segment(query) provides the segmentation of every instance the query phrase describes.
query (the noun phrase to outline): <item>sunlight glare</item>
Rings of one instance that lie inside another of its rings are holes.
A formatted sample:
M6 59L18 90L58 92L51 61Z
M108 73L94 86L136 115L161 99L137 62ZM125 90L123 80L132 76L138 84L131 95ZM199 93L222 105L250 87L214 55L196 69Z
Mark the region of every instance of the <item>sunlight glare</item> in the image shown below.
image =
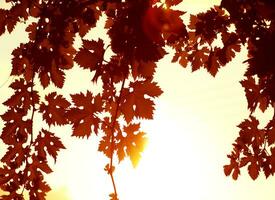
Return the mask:
M141 159L139 165L136 169L132 169L129 162L121 165L117 176L118 176L120 180L118 184L121 189L121 199L129 199L133 200L144 199L179 199L179 197L188 197L188 199L197 200L205 199L208 194L208 188L211 184L211 173L206 173L209 163L206 163L207 150L203 151L201 147L200 143L205 142L202 138L198 138L198 136L207 131L201 122L188 118L184 124L178 122L173 119L168 119L163 115L157 115L155 120L152 122L145 123L145 127L148 134L149 141ZM161 113L165 113L163 110ZM137 191L143 191L140 193Z

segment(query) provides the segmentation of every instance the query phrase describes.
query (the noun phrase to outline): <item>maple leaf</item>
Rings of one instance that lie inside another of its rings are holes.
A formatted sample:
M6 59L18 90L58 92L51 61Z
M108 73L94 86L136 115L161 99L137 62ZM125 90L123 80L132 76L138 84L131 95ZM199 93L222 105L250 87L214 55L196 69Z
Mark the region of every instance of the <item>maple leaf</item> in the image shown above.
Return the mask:
M208 59L206 63L206 68L209 73L214 77L215 77L217 73L220 66L218 60L218 58L212 50L209 55Z
M41 13L41 8L39 3L37 4L38 3L34 1L30 6L29 11L30 16L35 17L39 17L39 16Z
M43 180L44 178L41 172L33 170L33 165L30 166L31 172L31 174L30 179L26 187L28 190L29 188L29 193L30 199L38 199L45 200L46 192L49 192L51 189L49 185ZM36 174L32 177L32 173Z
M215 6L212 8L204 13L200 13L196 16L192 16L190 19L190 23L189 28L193 29L195 30L195 34L199 36L208 43L210 44L216 39L218 34L217 33L225 31L225 26L226 28L229 24L229 18L225 13L225 11L221 9L217 6ZM208 24L208 26L205 25Z
M27 148L23 148L22 143L20 145L20 143L14 146L9 146L7 151L5 155L1 158L1 162L6 163L8 164L6 165L11 165L11 163L15 163L17 167L20 167L23 163L25 160L25 155L29 154L28 153L28 149Z
M111 158L112 154L112 150L111 145L112 147L111 140L111 134L105 133L106 135L101 138L103 139L101 139L99 144L98 149L99 152L103 152L104 153L106 157Z
M142 77L146 79L153 77L153 76L155 72L156 67L156 63L152 62L147 62L141 61L139 62L137 61L132 64L132 74L135 79L138 77Z
M265 96L262 94L261 94L258 100L259 104L259 107L262 112L265 112L268 107L270 103L270 99L266 96Z
M251 155L250 155L246 157L242 157L239 163L239 166L240 168L245 166L254 159Z
M129 86L131 88L126 90L122 96L122 100L121 111L123 114L126 121L129 122L135 117L139 118L152 119L153 116L154 104L152 100L148 98L145 98L145 95L155 98L161 95L162 91L156 84L155 82L151 82L148 80L144 80L146 81L141 81L131 82ZM129 91L132 90L132 92Z
M89 137L91 134L92 129L91 128L93 125L93 132L97 134L99 126L100 120L95 114L99 113L103 110L102 105L103 103L100 95L93 96L93 94L89 91L87 91L86 95L82 93L78 94L71 95L72 100L74 104L77 107L72 107L68 112L67 116L69 120L73 125L73 136L81 137L85 137L85 136Z
M275 172L275 148L273 147L271 148L270 149L271 154L270 158L271 172L273 175Z
M233 170L232 178L235 180L237 180L239 175L240 175L240 169L237 167L236 166Z
M117 83L118 83L124 79L126 77L128 77L129 73L129 67L127 63L125 63L125 60L118 56L112 56L109 62L106 64L101 65L101 66L96 69L96 72L92 80L96 82L100 76L103 82L104 83L106 83L110 84L110 82Z
M263 160L262 167L262 168L264 172L266 178L270 177L269 176L274 174L271 169L272 166L270 160L271 160L270 157L266 157L265 155L266 158L264 162Z
M64 72L57 67L55 62L53 62L51 66L50 75L51 73L51 79L55 86L59 87L57 88L62 88L64 84L65 79L64 74L65 76Z
M112 146L112 141L113 133L110 131L112 131L116 134L122 134L120 124L119 126L119 121L113 122L111 121L114 119L110 119L113 117L105 117L102 124L101 128L104 133L104 135L101 139L99 143L98 150L99 151L103 153L109 158L111 158L112 155L114 150ZM114 125L114 128L110 128L113 127ZM115 111L112 112L115 113Z
M2 120L4 120L5 124L1 134L1 138L5 144L11 145L15 144L19 142L26 142L28 137L28 134L31 133L31 129L32 123L30 119L23 119L26 114L27 114L25 110L21 109L9 109L7 112L2 115L1 116Z
M244 143L250 144L255 136L258 134L259 130L258 128L259 122L254 116L250 116L250 119L247 119L245 120L237 126L241 129L240 132L240 137Z
M222 40L224 45L223 49L224 51L224 55L225 57L223 62L222 62L224 65L232 60L235 56L235 52L240 52L241 48L240 42L237 34L233 33L222 32Z
M21 43L19 47L18 47L12 51L13 58L12 59L12 68L11 75L21 75L24 71L24 65L28 65L30 64L28 59L27 59L25 54L26 50L26 46L25 45Z
M256 83L254 78L250 76L245 80L241 81L241 85L244 87L247 100L248 104L248 108L251 112L255 110L257 106L258 100L260 94L260 90L258 85Z
M50 84L50 75L48 73L44 72L45 73L39 73L39 76L40 82L44 89L45 88Z
M19 47L13 50L12 55L13 55L12 62L12 68L11 75L19 75L23 74L27 82L30 82L33 76L33 69L30 61L28 56L30 46L27 44L23 44L21 43Z
M45 193L51 189L43 179L43 174L52 172L47 162L49 155L56 160L57 152L64 147L60 140L52 133L43 129L36 138L35 144L31 142L33 153L31 155L26 145L33 133L34 119L26 119L30 114L29 109L33 106L35 112L38 103L48 124L61 125L67 123L66 115L73 126L73 135L80 137L89 136L92 131L97 133L99 128L105 133L98 147L109 159L116 150L120 162L125 156L129 156L134 166L140 155L142 147L137 148L143 139L143 133L138 131L139 125L129 123L135 118L152 119L154 104L153 99L161 94L161 89L152 82L156 64L165 54L164 44L176 51L172 62L178 61L184 67L191 63L192 71L205 67L214 77L220 68L232 60L240 50L240 41L248 51L246 79L241 83L245 91L251 116L258 107L263 111L274 106L275 96L274 60L275 38L273 18L275 5L272 1L256 1L222 0L220 7L216 6L207 11L190 17L189 29L187 31L182 20L183 12L171 9L171 7L180 4L182 0L166 0L166 6L157 0L143 1L67 1L58 1L52 4L47 1L29 0L16 1L6 0L10 7L8 10L0 9L0 35L7 31L11 33L18 22L26 22L29 16L34 17L36 22L27 27L30 42L21 45L13 51L11 75L20 76L25 78L13 82L14 93L4 104L9 108L2 116L4 126L1 135L2 141L9 146L1 160L0 177L0 187L11 194L2 197L8 199L23 199L22 195L17 194L18 190L24 188L29 191L30 199L45 199ZM229 165L224 166L225 174L237 179L240 173L240 168L248 165L248 172L252 179L257 179L262 168L267 178L275 173L274 120L273 118L263 130L258 128L259 122L256 118L250 117L239 125L240 133L233 146ZM95 72L93 81L97 81L100 76L103 83L103 95L82 94L72 95L74 104L67 113L70 105L66 99L52 93L47 96L51 101L40 102L38 93L32 87L33 76L37 74L44 89L51 83L62 89L65 79L64 69L73 68L73 60L82 68ZM104 11L108 17L105 28L107 28L113 55L109 62L103 64L104 44L102 40L95 41L83 40L82 46L76 55L73 45L76 34L83 38L95 24ZM127 87L122 89L120 102L117 86L124 78ZM220 35L223 46L214 46ZM108 115L102 122L96 115ZM116 193L109 195L112 200L118 199ZM126 125L121 122L121 117L125 117ZM115 149L111 148L112 139L114 139ZM114 134L110 129L113 125ZM27 164L22 165L26 158Z
M65 125L67 122L67 118L65 117L66 115L67 109L70 105L70 103L61 95L57 95L57 93L56 92L52 92L45 97L45 99L47 102L48 103L44 102L40 104L39 112L41 112L44 120L46 121L48 125Z
M225 165L224 168L224 172L226 176L229 176L231 173L233 169L233 167L230 163L230 165Z
M38 24L34 22L30 24L25 30L27 32L29 32L29 39L33 41L35 40L37 32L38 26Z
M125 138L122 134L117 137L118 141L116 145L119 162L123 160L127 154L129 157L133 166L134 167L136 167L141 157L141 152L143 152L147 139L144 132L139 132L140 126L140 124L136 124L132 123L127 126L124 126L124 131L126 134Z
M1 9L0 10L0 35L1 35L5 32L6 28L5 30L5 24L7 16L7 10Z
M201 50L197 50L192 53L194 54L191 54L188 58L192 63L192 70L193 72L197 70L201 67L206 63L207 63L209 53L209 49L207 47L203 47Z
M8 195L3 195L1 196L1 200L24 200L24 198L22 194L18 194L15 192L13 192Z
M166 0L165 3L168 7L174 6L179 4L183 1L181 0Z
M39 103L39 97L38 92L34 90L31 93L30 91L33 86L33 83L27 83L22 79L18 79L20 80L15 80L9 87L16 91L15 92L9 99L4 102L4 105L11 107L14 107L21 108L26 111L30 109L33 105L35 105Z
M259 175L260 167L254 159L248 167L248 171L250 176L253 180L257 179L257 178Z
M188 51L176 51L171 61L173 63L178 61L179 59L179 63L182 67L186 68L188 63L188 58L189 54Z
M29 169L28 167L29 173L29 180L33 182L35 182L39 177L41 178L43 177L42 172L48 174L52 172L52 170L48 164L47 160L43 160L39 159L36 155L32 154L30 158L31 158L32 162L30 163L29 164Z
M268 145L270 146L275 143L275 122L274 120L270 120L266 127L266 132Z
M42 159L46 159L46 153L47 153L54 158L54 159L56 163L57 154L60 149L65 149L65 147L60 140L60 138L56 137L53 133L43 129L42 130L37 137L34 143L36 144L35 147L36 152L38 153L38 157L41 157Z
M160 45L155 42L146 35L146 32L143 27L145 26L142 24L147 22L145 19L148 3L149 2L143 1L142 2L136 1L130 1L131 6L126 9L117 17L116 17L112 26L108 31L108 35L110 36L111 40L111 47L114 53L118 55L123 55L123 58L129 61L134 60L153 61L157 61L164 56L166 52L163 47L164 42ZM150 25L147 23L147 29L150 33ZM156 35L160 35L159 31L155 31Z
M79 51L76 55L74 59L80 66L81 67L85 69L90 69L90 71L92 71L102 64L104 54L105 50L104 49L104 45L103 40L99 39L96 43L96 41L83 40L83 44Z

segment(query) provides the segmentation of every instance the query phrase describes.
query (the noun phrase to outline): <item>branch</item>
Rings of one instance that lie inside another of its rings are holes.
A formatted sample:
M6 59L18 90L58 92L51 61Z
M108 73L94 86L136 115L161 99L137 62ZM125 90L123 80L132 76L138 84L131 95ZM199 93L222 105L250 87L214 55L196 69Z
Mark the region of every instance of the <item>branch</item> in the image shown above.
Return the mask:
M31 83L31 92L30 90L31 96L32 106L31 123L31 133L30 131L31 136L31 140L29 146L28 144L28 149L29 147L30 149L33 144L33 126L34 114L36 110L35 108L33 96L33 92L34 82L35 72L33 72ZM25 158L26 166L24 170L24 177L26 176L29 168L28 157L30 157L30 154L26 155L25 154ZM21 192L21 197L23 194L25 189L28 182L28 181L29 180L25 181Z
M34 114L36 110L35 108L33 96L33 92L34 82L35 73L33 70L33 73L31 83L31 95L32 107L31 122L31 145L33 142L33 126Z
M126 78L124 78L120 89L120 93L118 99L116 103L116 107L115 114L113 117L111 129L111 154L109 166L109 173L111 177L112 182L114 190L114 193L117 199L117 193L116 186L113 175L113 165L114 149L114 144L115 146L114 139L114 135L116 120L118 116L118 112L120 101L121 101L122 91L124 87L125 81Z
M275 120L275 102L273 102L272 106L274 110L272 119Z

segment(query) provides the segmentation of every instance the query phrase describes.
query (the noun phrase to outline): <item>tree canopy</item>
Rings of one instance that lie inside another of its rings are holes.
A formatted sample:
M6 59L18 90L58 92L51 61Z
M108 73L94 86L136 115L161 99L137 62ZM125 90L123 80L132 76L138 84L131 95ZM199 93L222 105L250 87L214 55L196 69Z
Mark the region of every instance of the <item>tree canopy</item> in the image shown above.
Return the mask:
M196 15L191 15L179 9L182 0L50 0L6 0L7 8L0 8L0 35L11 33L18 23L29 23L25 31L29 34L28 42L20 44L12 53L12 63L11 76L15 77L10 86L15 92L4 103L8 110L0 116L5 124L0 135L2 142L7 145L6 154L1 158L0 173L0 189L6 192L0 199L23 199L23 192L27 191L30 199L45 199L45 195L51 189L44 179L45 175L52 172L49 162L50 159L57 160L58 152L65 148L59 135L50 131L50 126L59 126L72 125L72 137L87 138L93 135L100 137L98 151L104 153L110 162L104 168L110 176L115 191L109 195L111 200L118 199L114 177L116 156L119 163L129 156L133 166L137 166L146 142L146 135L140 128L139 119L153 119L154 102L163 92L154 79L154 74L158 61L168 53L166 47L172 48L173 62L177 62L183 67L191 66L192 70L206 69L213 77L240 52L242 47L248 49L248 59L244 60L247 66L245 77L241 84L245 91L250 116L239 124L240 131L229 156L229 164L224 166L224 174L237 180L241 168L247 166L250 177L255 180L262 170L267 178L275 173L275 114L263 128L259 128L259 122L254 113L258 109L264 112L275 107L275 64L273 57L275 50L275 0L222 0L221 4ZM72 94L69 99L57 92L41 93L36 87L41 86L45 89L51 85L61 89L66 79L66 71L71 69L76 65L91 72L91 85L96 83L102 92L96 92L89 88L83 93ZM110 43L99 36L98 40L86 39L86 35L97 26L97 22L102 16L106 16L105 28L110 39ZM34 120L37 115L42 116L44 122L37 133L33 130ZM75 48L76 37L81 39L81 48ZM188 15L188 23L182 19ZM111 57L105 54L111 49Z

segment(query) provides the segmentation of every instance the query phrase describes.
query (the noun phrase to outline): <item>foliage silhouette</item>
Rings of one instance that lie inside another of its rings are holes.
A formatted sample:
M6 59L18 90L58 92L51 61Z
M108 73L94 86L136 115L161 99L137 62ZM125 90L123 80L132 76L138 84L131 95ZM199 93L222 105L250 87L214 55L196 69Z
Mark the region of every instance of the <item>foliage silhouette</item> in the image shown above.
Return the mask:
M170 46L174 51L172 62L178 62L184 67L191 65L193 71L204 68L214 77L220 68L227 65L243 47L248 48L247 71L241 84L246 94L250 116L239 125L240 133L233 146L232 152L228 157L231 162L223 167L226 175L232 174L233 179L237 179L241 168L248 165L248 172L252 179L256 179L262 169L267 178L275 173L275 115L264 128L258 128L259 122L253 114L258 108L265 112L267 108L275 108L275 83L273 55L275 48L275 3L271 0L222 0L220 5L197 15L191 15L188 24L181 19L186 13L176 8L183 0L166 0L165 3L155 0L6 0L10 9L0 9L0 34L11 33L18 23L26 23L31 18L37 19L25 29L29 34L29 42L20 44L12 53L12 68L11 75L15 77L10 86L15 92L3 103L9 109L1 115L5 125L0 135L2 142L8 146L6 153L1 159L0 178L0 189L7 192L0 199L23 199L23 192L28 191L30 200L45 199L45 194L52 189L44 180L44 175L52 172L48 162L51 156L56 162L58 152L65 148L60 137L48 130L50 126L61 126L70 124L72 128L72 136L83 138L103 132L98 150L106 155L111 161L104 168L110 176L115 190L109 195L112 200L118 199L113 174L115 170L114 156L118 157L119 162L129 156L134 168L137 164L146 141L146 134L140 130L138 119L153 119L154 99L160 96L162 91L153 80L156 64L166 54L165 47ZM98 93L89 90L85 93L71 94L70 100L55 92L43 95L36 90L36 86L40 84L45 89L51 84L62 89L66 77L64 72L74 67L74 63L93 72L92 81L102 86L102 92ZM103 14L107 16L105 27L110 38L110 44L105 44L102 38L90 40L84 38L87 33L96 26L99 19ZM38 132L33 132L33 123L36 115L41 115L47 125ZM78 51L74 46L75 37L81 37L82 45ZM105 53L110 47L113 55L107 61ZM216 45L219 40L220 45Z

